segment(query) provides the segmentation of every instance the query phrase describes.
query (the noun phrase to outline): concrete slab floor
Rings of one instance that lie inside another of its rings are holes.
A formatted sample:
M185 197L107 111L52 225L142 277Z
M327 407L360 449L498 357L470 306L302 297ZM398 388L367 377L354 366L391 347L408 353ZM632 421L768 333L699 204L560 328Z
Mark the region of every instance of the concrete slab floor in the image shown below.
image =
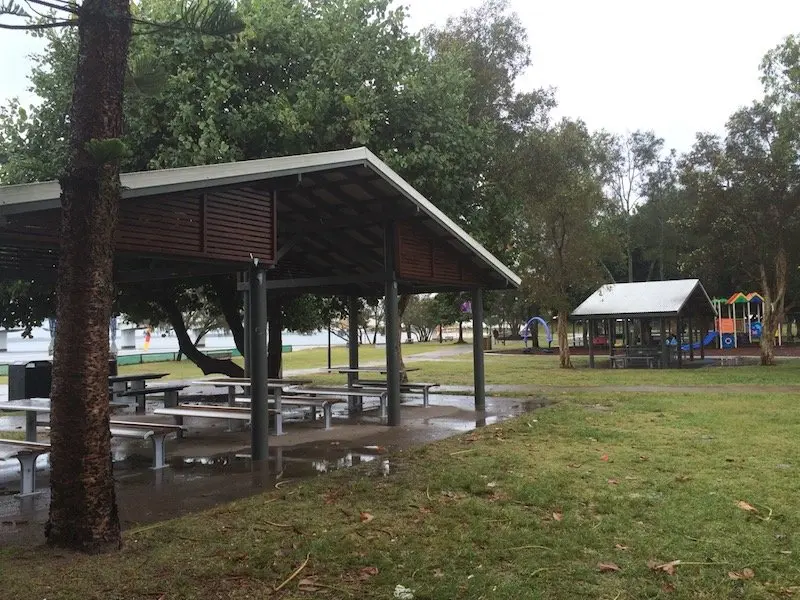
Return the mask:
M266 465L252 463L249 457L249 431L227 431L225 422L203 419L187 419L188 432L182 440L169 440L167 446L168 469L151 471L152 449L147 441L112 440L117 496L123 528L127 529L201 510L222 503L272 489L279 474L282 480L310 477L364 463L373 463L377 472L382 474L391 471L391 451L438 440L525 413L548 404L545 398L488 398L485 415L472 410L473 397L436 395L428 408L423 408L420 401L405 403L402 408L402 425L398 427L383 426L376 411L368 411L357 417L336 418L332 430L322 430L320 422L287 421L285 436L270 436L270 456ZM47 457L40 457L37 487L42 492L30 498L17 498L19 471L16 461L0 462L0 546L20 544L33 545L44 542L43 525L48 516L49 490ZM124 415L129 420L167 422L163 417Z

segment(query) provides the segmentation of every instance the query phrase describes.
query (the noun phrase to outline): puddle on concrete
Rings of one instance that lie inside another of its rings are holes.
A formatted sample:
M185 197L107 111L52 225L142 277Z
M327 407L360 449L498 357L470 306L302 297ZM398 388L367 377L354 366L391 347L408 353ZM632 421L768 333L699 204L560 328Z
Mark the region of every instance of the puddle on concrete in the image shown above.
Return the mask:
M239 435L209 430L207 440L187 438L169 447L167 453L169 468L156 471L151 470L151 447L149 442L122 440L113 441L118 503L124 527L129 528L205 509L219 504L270 490L286 481L319 476L332 471L360 466L369 474L380 477L391 475L392 465L387 455L394 450L434 441L521 415L546 405L548 401L542 398L487 398L485 413L475 413L472 397L437 395L432 398L430 410L423 408L420 401L407 403L408 410L402 427L392 428L380 427L380 431L346 441L324 440L283 448L271 446L268 461L257 464L250 459L247 434ZM43 492L33 497L22 500L14 495L19 487L19 466L17 461L0 461L0 546L12 543L37 543L42 541L42 524L46 520L49 501L48 456L42 456L38 462L37 487ZM379 418L376 410L347 421L372 424Z

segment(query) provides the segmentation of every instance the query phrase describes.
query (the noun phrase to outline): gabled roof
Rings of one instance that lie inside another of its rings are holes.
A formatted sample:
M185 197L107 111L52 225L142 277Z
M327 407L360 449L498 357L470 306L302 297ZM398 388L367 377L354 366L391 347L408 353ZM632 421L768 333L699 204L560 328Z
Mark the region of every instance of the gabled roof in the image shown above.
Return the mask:
M123 202L187 192L242 188L264 185L275 185L278 180L290 187L278 201L278 222L280 230L277 236L289 239L299 229L307 228L319 233L308 237L286 261L296 273L302 269L289 261L299 255L318 257L317 269L332 274L336 272L321 263L323 258L334 260L335 254L313 245L329 234L328 246L340 250L340 241L354 250L349 259L357 259L366 252L356 252L373 226L379 234L378 217L385 219L394 214L413 218L422 231L452 248L481 274L481 286L492 289L514 288L520 286L520 278L368 149L363 147L346 150L200 166L123 174L121 178ZM59 208L60 187L58 181L0 187L0 215L11 215ZM372 249L377 257L382 252L382 241L375 234ZM347 231L340 222L344 219L354 221ZM324 224L338 218L329 230L323 230Z
M678 280L624 283L603 285L573 311L570 317L581 318L625 318L648 317L693 316L713 316L715 312L711 301L698 278Z

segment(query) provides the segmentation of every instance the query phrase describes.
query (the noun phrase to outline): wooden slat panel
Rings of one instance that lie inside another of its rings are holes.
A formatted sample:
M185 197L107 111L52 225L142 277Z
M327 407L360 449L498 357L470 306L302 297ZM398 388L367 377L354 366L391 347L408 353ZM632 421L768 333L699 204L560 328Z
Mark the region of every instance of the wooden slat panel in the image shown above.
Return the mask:
M397 226L398 250L398 276L402 279L424 283L461 284L468 285L480 283L480 275L464 261L463 257L445 243L436 239L426 229L408 222L399 222Z
M207 211L206 251L209 256L231 260L249 261L251 254L268 263L274 261L274 247L275 225L273 215L273 200L268 192L249 192L239 197L238 192L214 193L208 194L206 207Z

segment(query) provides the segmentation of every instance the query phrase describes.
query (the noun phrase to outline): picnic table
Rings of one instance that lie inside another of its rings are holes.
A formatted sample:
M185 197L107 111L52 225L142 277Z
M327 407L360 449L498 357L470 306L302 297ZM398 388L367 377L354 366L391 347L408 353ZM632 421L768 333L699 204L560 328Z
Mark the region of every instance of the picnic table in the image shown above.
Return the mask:
M284 388L291 386L299 386L312 383L312 380L294 379L271 378L267 380L268 395L271 392L274 398L275 411L275 425L276 435L283 435L282 414L281 396ZM227 387L228 391L228 406L235 406L236 392L236 387L251 388L251 380L248 378L233 378L226 377L222 378L204 379L190 382L191 385L207 385L217 387Z
M377 387L323 386L325 387L304 387L288 390L293 393L305 394L311 396L354 397L358 398L371 397L378 397L380 404L380 414L381 418L385 418L387 413L387 403L388 393L385 388Z
M138 374L116 375L107 377L111 388L112 398L116 398L120 394L126 391L144 389L147 381L164 378L168 373L142 373Z
M612 368L626 368L631 365L636 364L643 364L650 368L652 368L658 364L659 364L660 357L649 355L628 355L623 354L619 355L613 355L609 357L611 362Z
M164 407L172 407L177 406L179 399L179 392L187 387L187 384L163 384L161 385L148 386L135 389L131 389L117 394L117 398L130 397L135 398L137 415L146 413L146 396L151 395L164 395Z
M37 442L37 417L39 413L48 414L51 412L51 402L49 398L31 398L4 402L0 402L0 411L11 412L25 412L26 418L25 440L29 442ZM111 408L127 407L127 404L118 402L110 402Z
M375 373L385 375L389 374L386 367L379 367L354 367L331 369L330 371L336 370L340 374L347 374L351 375L353 374L357 375L361 373ZM421 370L417 367L404 368L404 372L412 372Z

